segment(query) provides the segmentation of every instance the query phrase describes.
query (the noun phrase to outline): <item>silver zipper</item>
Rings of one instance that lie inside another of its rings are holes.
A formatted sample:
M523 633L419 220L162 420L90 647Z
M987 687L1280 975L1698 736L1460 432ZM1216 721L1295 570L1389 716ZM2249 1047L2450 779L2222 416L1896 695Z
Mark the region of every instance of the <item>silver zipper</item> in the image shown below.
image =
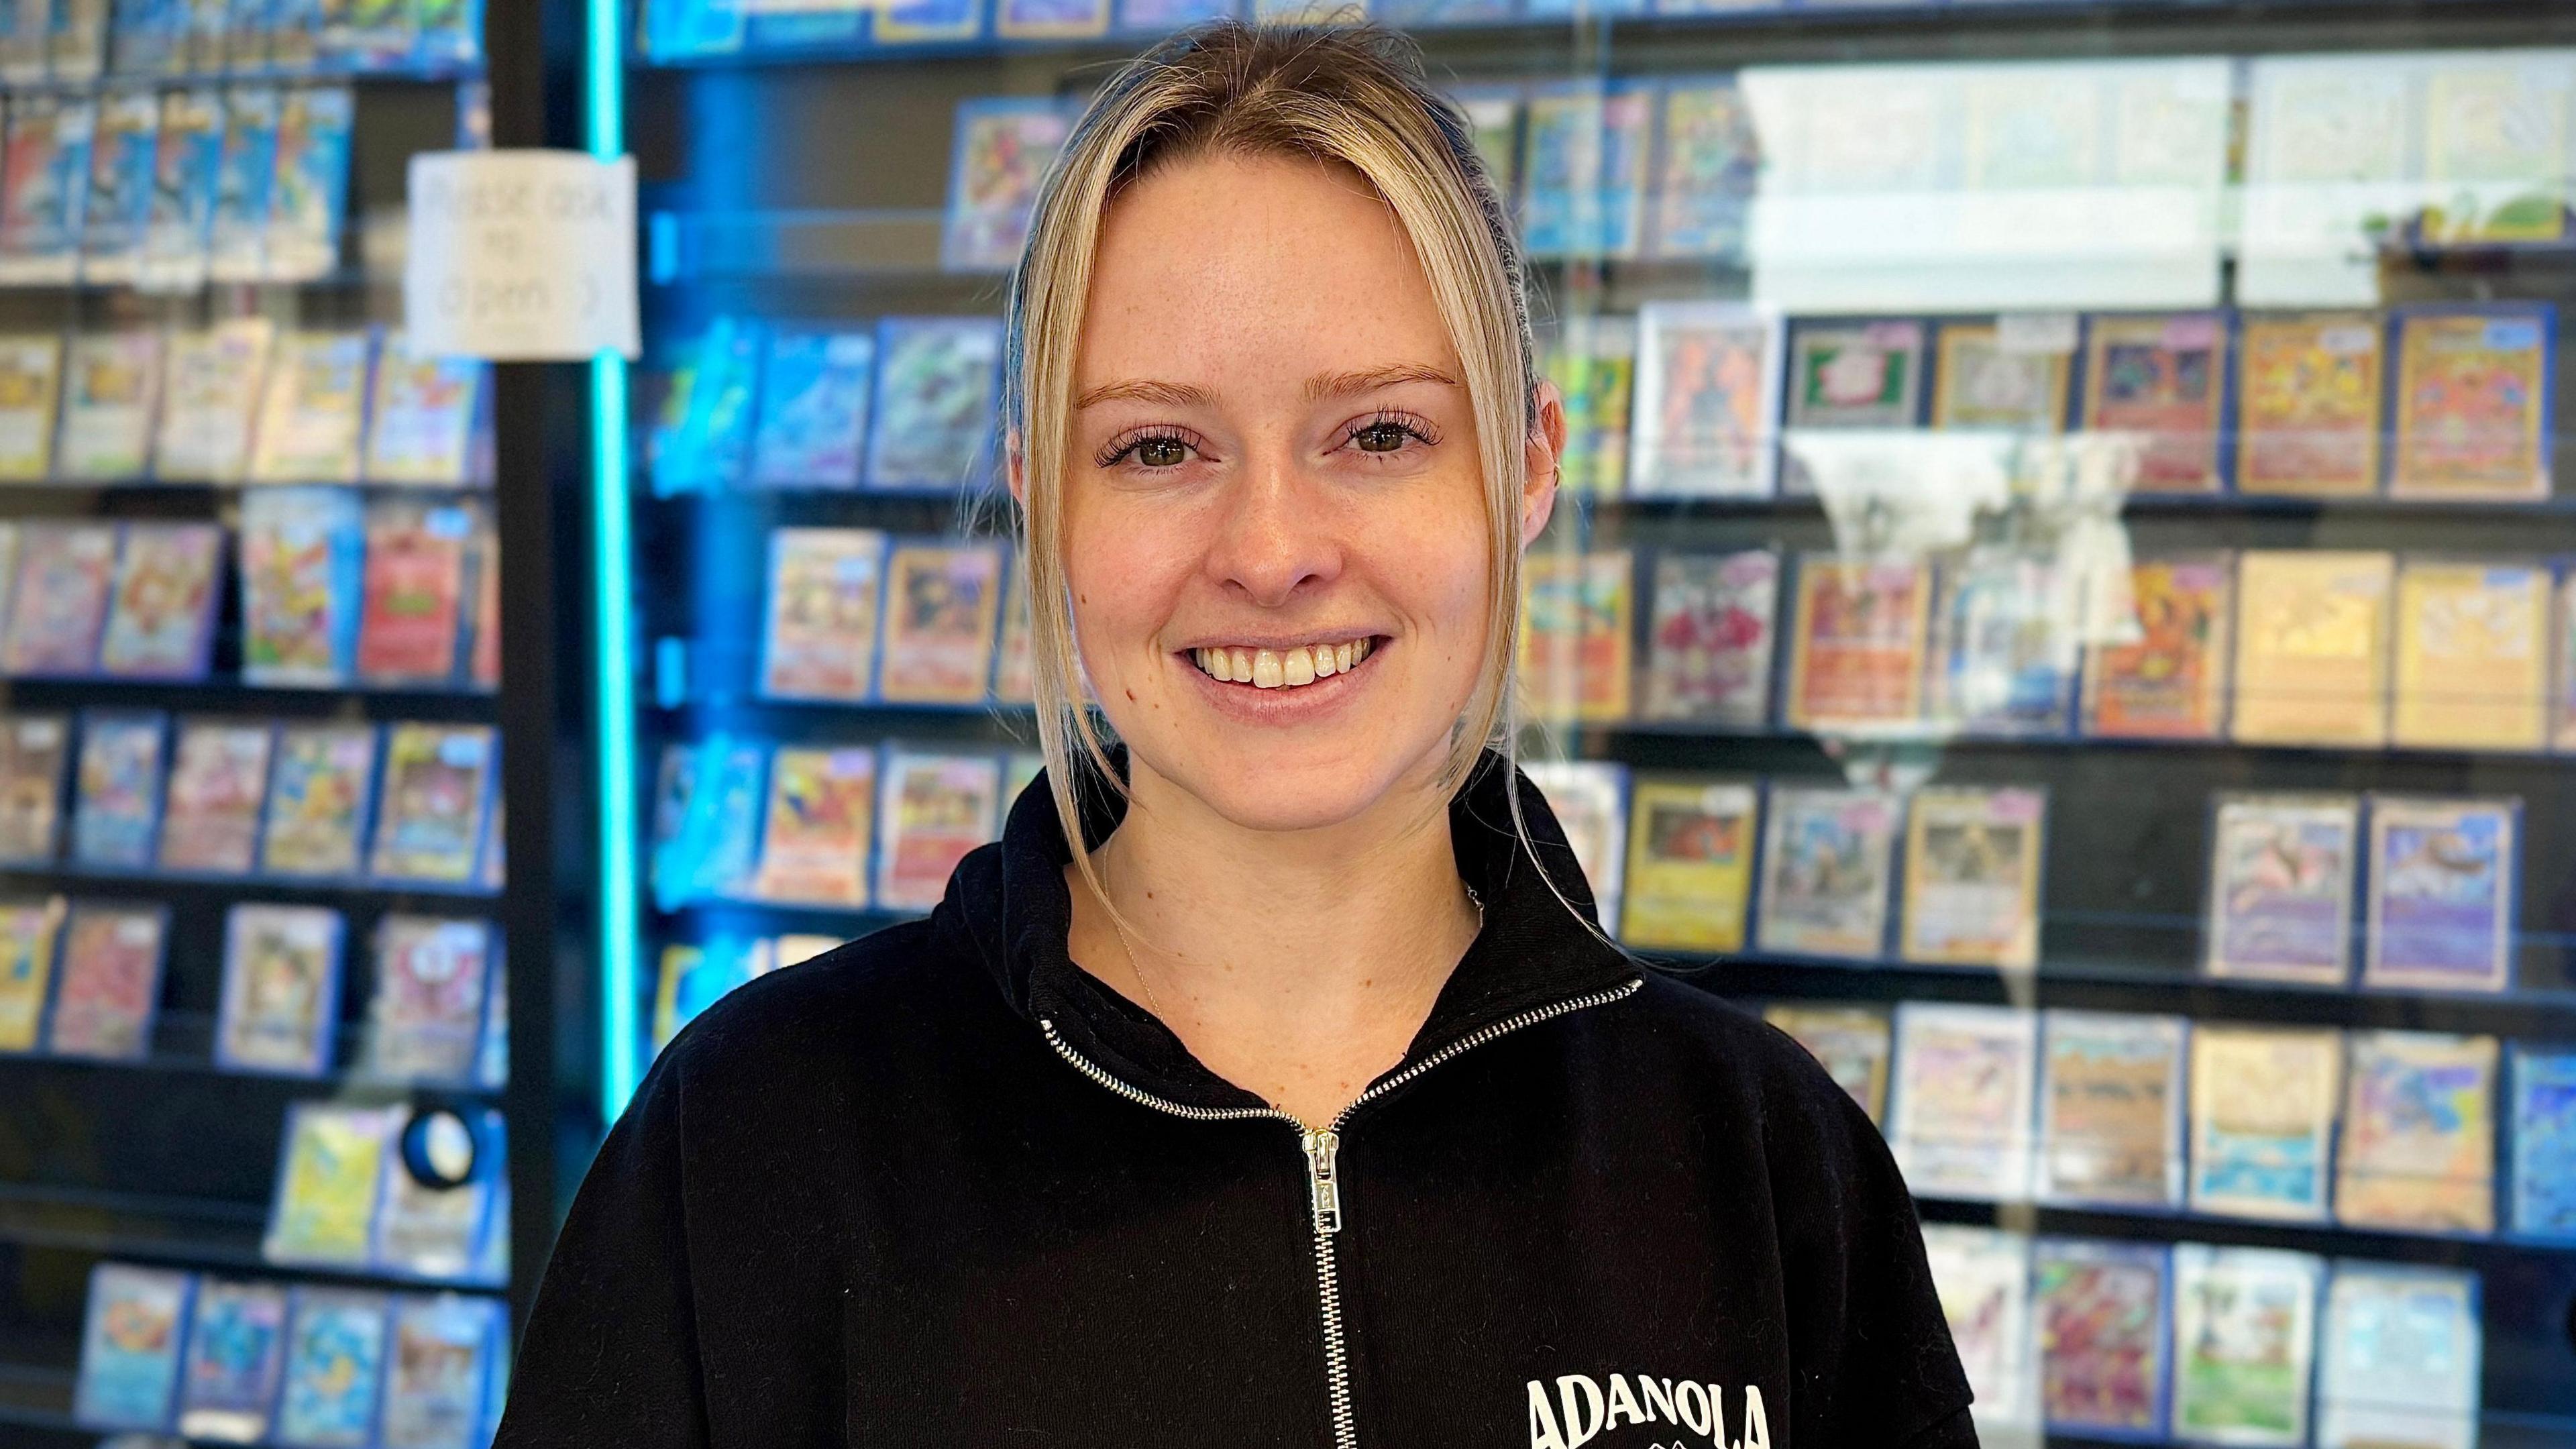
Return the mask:
M1521 1012L1477 1031L1393 1075L1382 1078L1344 1107L1324 1129L1312 1129L1293 1115L1272 1107L1210 1108L1177 1103L1127 1083L1095 1063L1063 1039L1049 1018L1038 1022L1051 1048L1077 1072L1119 1097L1177 1118L1207 1122L1274 1119L1295 1128L1306 1164L1334 1449L1357 1449L1334 1239L1342 1227L1337 1159L1342 1129L1359 1108L1413 1081L1436 1066L1505 1035L1571 1013L1622 1000L1643 987L1641 977L1604 990Z

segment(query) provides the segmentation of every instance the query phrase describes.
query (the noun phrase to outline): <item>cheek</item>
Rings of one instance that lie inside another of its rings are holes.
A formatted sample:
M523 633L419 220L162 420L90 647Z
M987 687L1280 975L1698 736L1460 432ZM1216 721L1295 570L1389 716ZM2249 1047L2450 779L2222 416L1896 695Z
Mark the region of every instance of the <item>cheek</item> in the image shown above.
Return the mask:
M1157 649L1157 633L1170 618L1195 556L1187 545L1137 520L1116 521L1069 512L1065 537L1066 574L1072 595L1074 622L1087 665L1097 675L1115 674L1136 651Z
M1481 649L1489 573L1482 512L1471 492L1465 505L1426 510L1403 526L1371 530L1384 546L1385 576L1396 592L1398 605L1435 645L1439 658L1457 667L1472 670Z

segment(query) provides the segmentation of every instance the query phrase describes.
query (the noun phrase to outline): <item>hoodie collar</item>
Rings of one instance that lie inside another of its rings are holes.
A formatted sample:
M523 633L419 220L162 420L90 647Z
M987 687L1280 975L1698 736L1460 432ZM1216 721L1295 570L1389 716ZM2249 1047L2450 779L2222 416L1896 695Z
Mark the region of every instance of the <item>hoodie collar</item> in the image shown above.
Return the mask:
M1516 1014L1632 981L1640 974L1629 958L1591 933L1596 904L1561 828L1536 786L1488 751L1448 807L1458 873L1484 905L1483 928L1457 964L1397 1072ZM934 919L936 930L985 965L1013 1008L1027 1019L1052 1023L1067 1043L1127 1083L1185 1105L1223 1109L1265 1104L1202 1066L1160 1021L1074 964L1069 956L1070 894L1062 872L1072 858L1042 774L1013 803L1001 841L972 852L958 867ZM1124 801L1097 789L1085 803L1084 833L1097 843L1123 819ZM1517 789L1535 858L1514 836L1506 788Z

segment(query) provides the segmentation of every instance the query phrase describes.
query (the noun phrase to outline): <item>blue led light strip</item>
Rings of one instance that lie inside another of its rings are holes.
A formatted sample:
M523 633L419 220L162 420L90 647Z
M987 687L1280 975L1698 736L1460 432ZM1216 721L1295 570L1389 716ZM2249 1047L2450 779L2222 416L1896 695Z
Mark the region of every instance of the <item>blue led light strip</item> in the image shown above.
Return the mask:
M629 490L627 366L622 356L605 352L592 360L590 421L593 612L595 660L593 741L598 809L597 892L601 1043L599 1090L603 1121L615 1121L640 1080L638 1017L640 945L633 731L635 725L634 618ZM623 154L623 15L620 0L585 0L584 140L590 155L609 159Z

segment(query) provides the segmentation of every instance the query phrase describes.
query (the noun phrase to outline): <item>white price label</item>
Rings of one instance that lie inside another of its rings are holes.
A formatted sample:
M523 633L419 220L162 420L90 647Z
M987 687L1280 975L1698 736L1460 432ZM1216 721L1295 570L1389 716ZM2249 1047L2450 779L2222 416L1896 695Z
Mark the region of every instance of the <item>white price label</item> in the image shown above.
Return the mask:
M409 243L405 277L405 323L412 349L421 355L499 360L586 360L606 351L632 358L640 352L636 274L635 171L631 156L606 160L560 149L417 153L409 165Z
M2006 354L2037 354L2058 355L2071 354L2076 350L2078 338L2078 319L2073 312L2004 313L1998 320L1997 349Z

